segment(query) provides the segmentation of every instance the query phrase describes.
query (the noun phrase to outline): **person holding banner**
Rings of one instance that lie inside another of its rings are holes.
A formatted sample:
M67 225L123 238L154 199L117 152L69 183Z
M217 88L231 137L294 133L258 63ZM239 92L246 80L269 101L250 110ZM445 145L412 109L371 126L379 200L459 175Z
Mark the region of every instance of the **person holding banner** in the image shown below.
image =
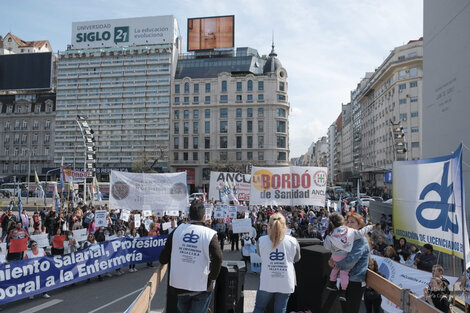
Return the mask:
M65 247L64 249L64 244L66 237L66 236L62 234L62 232L61 228L58 228L55 235L53 237L52 242L51 255L63 255L64 253Z
M31 250L26 251L24 257L24 259L29 259L38 258L46 256L46 253L43 248L39 248L37 242L33 240L31 240L30 243ZM51 298L49 297L51 296L44 292L42 295L43 298ZM34 299L34 296L30 296L29 299Z
M9 248L9 251L7 255L7 260L10 261L23 260L23 253L27 248L27 242L29 238L29 235L26 230L22 228L22 223L23 222L19 221L15 223L16 227L11 230L7 238L7 244Z
M278 212L270 216L268 227L268 236L262 236L259 240L259 253L262 261L261 266L260 284L257 292L255 306L253 313L263 313L272 298L274 297L274 313L282 313L286 312L287 305L290 294L294 292L296 282L295 278L296 276L294 267L294 263L300 260L300 247L298 242L293 236L286 236L286 229L287 231L286 221L283 215Z
M190 222L187 224L182 223L170 234L160 255L159 260L161 264L166 264L170 263L169 285L174 288L177 294L177 307L179 313L199 312L204 313L208 311L215 283L220 271L223 256L218 241L217 232L203 225L206 219L204 204L200 201L193 201L189 209L189 214Z

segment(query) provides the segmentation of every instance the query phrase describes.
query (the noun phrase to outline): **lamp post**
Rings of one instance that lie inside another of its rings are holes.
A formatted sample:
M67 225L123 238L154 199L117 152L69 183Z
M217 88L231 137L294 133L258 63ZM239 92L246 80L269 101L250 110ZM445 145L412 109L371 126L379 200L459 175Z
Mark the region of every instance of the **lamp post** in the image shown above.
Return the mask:
M28 147L27 152L28 150L28 173L27 178L28 176L27 187L27 204L29 204L29 200L30 184L30 173L31 157L31 151Z
M47 188L48 180L47 180L49 173L59 170L61 169L59 168L54 168L56 169L52 169L46 172L44 194L44 205L47 205L47 200L46 202L47 196Z

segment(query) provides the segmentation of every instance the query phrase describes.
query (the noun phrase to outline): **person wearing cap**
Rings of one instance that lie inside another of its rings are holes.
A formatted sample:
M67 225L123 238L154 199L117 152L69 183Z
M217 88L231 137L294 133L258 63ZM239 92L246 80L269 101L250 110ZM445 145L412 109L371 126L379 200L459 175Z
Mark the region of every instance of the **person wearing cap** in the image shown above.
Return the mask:
M417 267L417 269L423 270L425 271L432 272L433 265L437 264L437 256L433 254L433 246L430 244L426 244L422 247L424 248L424 253L422 253L419 257L416 257L414 263Z

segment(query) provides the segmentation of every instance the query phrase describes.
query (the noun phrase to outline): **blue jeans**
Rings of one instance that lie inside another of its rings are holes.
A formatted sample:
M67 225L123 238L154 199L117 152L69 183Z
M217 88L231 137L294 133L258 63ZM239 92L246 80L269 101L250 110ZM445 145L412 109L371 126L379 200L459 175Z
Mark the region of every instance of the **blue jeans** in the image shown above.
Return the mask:
M260 290L257 291L255 306L253 313L263 313L268 305L272 297L274 296L274 313L285 313L286 311L288 301L290 294L280 293L272 293Z
M177 303L178 313L207 313L211 300L212 292L205 291L194 296L184 295L178 295L178 299Z

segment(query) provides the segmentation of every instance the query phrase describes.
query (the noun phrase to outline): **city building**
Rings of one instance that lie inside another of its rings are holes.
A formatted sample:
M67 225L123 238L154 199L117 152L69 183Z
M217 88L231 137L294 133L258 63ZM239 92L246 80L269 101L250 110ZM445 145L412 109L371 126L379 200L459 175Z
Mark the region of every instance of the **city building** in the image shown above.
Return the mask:
M335 181L335 169L336 171L335 164L335 143L336 125L336 121L329 126L328 131L328 184L330 185L334 185Z
M342 122L341 139L342 147L341 145L340 178L340 185L347 187L347 186L351 187L352 185L353 158L353 131L352 108L352 103L342 104Z
M209 183L210 171L215 170L249 172L250 165L269 166L287 166L289 162L289 112L287 72L277 57L273 44L272 50L269 56L260 57L256 49L249 48L203 51L180 56L172 85L171 142L170 162L172 171L186 171L188 175L188 183L194 191Z
M423 51L423 39L411 40L407 44L395 48L381 65L375 71L362 89L357 99L361 108L361 160L362 187L372 193L389 192L391 184L384 184L384 173L391 170L394 160L416 160L421 158L422 154L421 139L422 135L421 122L422 103Z
M59 51L57 69L57 111L54 161L57 167L64 160L64 165L76 168L83 168L84 160L84 150L83 139L76 121L78 115L85 117L93 132L96 148L96 171L100 179L106 179L111 169L131 171L134 165L139 164L146 170L152 168L159 171L168 171L170 88L170 83L175 71L177 57L181 51L181 40L178 36L178 24L173 16L136 18L72 23L72 41L65 51Z
M327 137L323 135L315 144L315 149L314 160L313 165L319 167L328 167L328 150L329 146Z
M52 52L52 48L48 40L32 41L25 41L11 33L8 33L3 39L0 35L0 55L16 54L23 53L31 53Z

